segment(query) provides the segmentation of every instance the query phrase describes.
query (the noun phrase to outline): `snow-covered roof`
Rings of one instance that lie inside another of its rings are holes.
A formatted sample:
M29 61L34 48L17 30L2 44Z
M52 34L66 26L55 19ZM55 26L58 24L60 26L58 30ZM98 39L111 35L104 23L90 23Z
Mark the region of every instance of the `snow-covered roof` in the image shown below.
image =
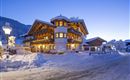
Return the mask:
M60 15L58 16L57 16L51 19L51 23L52 22L55 20L63 20L70 21L67 17Z
M80 22L83 26L83 27L87 33L88 35L88 31L85 23L83 19L79 19L78 17L71 17L70 20L70 22L79 23Z
M23 37L28 35L28 33L27 33L20 35L20 37Z
M98 39L103 40L101 41L106 42L106 40L102 39L99 37L93 37L95 38L87 39L86 42L90 42L95 40Z
M124 41L126 42L130 42L130 39L126 40Z
M71 17L70 20L72 22L81 22L83 20L78 18L79 17Z
M45 24L52 26L54 26L52 23L40 20L36 19L34 22L34 24L32 25L27 33L28 34L30 32L34 25L35 24L39 22Z
M83 37L82 44L80 45L89 45L85 42L87 41L86 37Z
M40 23L46 24L52 26L54 26L52 23L40 20L36 19L37 22L42 22Z
M35 21L32 26L30 27L29 31L27 32L27 35L35 25L35 24L37 24L37 23L42 23L43 24L49 25L53 27L55 27L55 25L53 23L54 20L64 20L69 22L80 22L82 25L87 35L88 34L88 31L84 21L83 19L75 18L75 17L71 18L70 19L64 16L61 15L57 16L51 19L51 22L46 22L46 21L39 20L37 19ZM52 23L51 23L52 22Z

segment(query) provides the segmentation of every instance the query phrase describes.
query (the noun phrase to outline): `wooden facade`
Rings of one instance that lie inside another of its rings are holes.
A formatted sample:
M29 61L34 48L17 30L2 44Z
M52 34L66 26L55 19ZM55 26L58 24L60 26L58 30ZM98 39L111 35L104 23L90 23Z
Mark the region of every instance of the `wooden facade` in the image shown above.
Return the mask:
M99 37L94 37L96 38L93 38L86 40L86 44L83 46L85 51L86 50L89 51L87 50L93 51L97 50L103 43L103 42L107 42L107 41Z
M52 50L55 50L56 48L56 47L55 43L57 38L62 40L63 37L67 42L66 45L66 49L69 50L75 49L79 47L79 46L82 42L82 38L84 38L81 36L86 36L88 33L87 29L85 25L84 21L79 19L80 20L76 22L66 18L66 16L64 19L64 16L60 16L60 18L51 19L51 20L50 24L49 22L45 22L40 20L36 20L26 35L24 35L25 40L23 41L26 47L27 46L31 48L31 51L36 52L44 52ZM62 28L63 27L67 29L67 30L65 33L62 29L61 31ZM60 28L59 32L56 32L56 28L57 29L57 31L58 31L57 27L58 28L61 27L61 29Z

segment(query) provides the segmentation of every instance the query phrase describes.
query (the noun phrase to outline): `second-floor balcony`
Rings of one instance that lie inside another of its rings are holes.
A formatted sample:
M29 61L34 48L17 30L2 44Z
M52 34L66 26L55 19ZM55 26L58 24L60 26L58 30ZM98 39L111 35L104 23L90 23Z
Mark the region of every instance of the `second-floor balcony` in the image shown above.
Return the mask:
M31 42L33 43L37 43L35 44L44 43L53 43L54 41L54 39L36 39Z
M69 32L76 34L81 36L83 34L77 30L73 29L74 28L69 28L68 31Z
M82 43L82 39L67 39L68 43Z
M30 42L36 39L32 36L27 36L25 37L23 42Z
M34 34L38 34L49 33L53 34L54 32L48 29L44 29L40 30L36 32L32 33Z

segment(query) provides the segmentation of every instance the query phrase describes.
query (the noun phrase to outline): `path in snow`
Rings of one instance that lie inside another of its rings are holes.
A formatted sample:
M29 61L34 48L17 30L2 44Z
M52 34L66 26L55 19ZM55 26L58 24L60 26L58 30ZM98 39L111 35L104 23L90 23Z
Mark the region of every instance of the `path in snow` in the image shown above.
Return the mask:
M50 78L46 80L130 80L130 57L129 55L127 56L123 56L119 58L116 60L108 61L110 62L102 65L98 65L90 69L84 71L74 72L67 73L61 76Z

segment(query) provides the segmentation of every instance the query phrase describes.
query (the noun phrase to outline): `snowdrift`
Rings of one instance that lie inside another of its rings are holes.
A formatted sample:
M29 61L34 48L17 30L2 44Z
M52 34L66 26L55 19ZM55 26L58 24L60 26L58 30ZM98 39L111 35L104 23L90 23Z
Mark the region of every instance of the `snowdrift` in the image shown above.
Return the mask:
M0 71L8 71L12 70L25 69L33 68L42 66L46 61L44 58L43 54L35 53L31 54L24 54L10 55L8 59L7 60L6 55L4 55L2 60L0 62Z
M66 53L61 55L55 54L56 55L49 54L35 53L31 53L31 54L27 52L26 52L22 54L22 50L21 52L18 53L20 54L13 55L9 55L11 56L7 59L6 60L6 55L4 55L2 60L0 62L0 72L11 71L18 70L22 70L36 68L47 69L51 69L55 68L62 69L68 71L85 70L83 69L90 68L98 64L101 64L105 62L110 61L119 57L120 55L117 53L109 54L111 53L107 54L95 54L90 56L88 52L82 52L78 53L72 52L66 52Z

